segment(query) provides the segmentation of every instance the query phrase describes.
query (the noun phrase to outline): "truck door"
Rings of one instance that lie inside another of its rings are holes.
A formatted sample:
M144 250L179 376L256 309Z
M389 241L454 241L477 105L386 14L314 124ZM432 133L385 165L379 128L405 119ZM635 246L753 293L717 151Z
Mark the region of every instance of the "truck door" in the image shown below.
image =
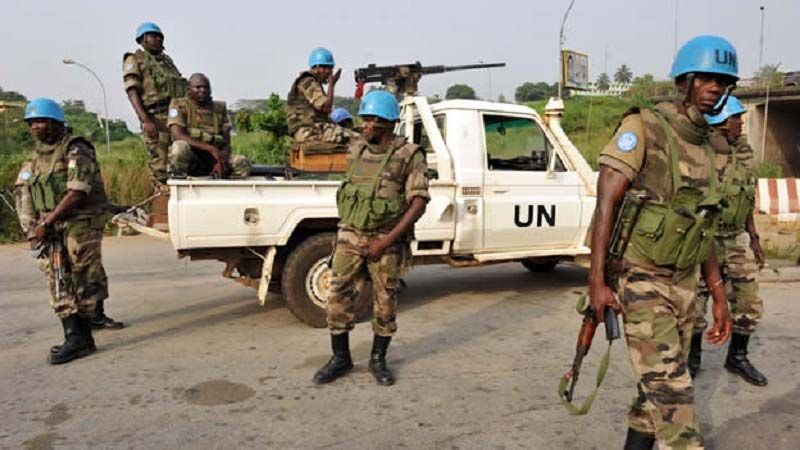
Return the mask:
M580 229L581 219L581 182L577 173L566 170L539 124L529 117L486 113L482 115L485 151L484 192L484 252L515 251L530 249L555 249L571 247ZM552 172L546 169L552 157L556 158Z

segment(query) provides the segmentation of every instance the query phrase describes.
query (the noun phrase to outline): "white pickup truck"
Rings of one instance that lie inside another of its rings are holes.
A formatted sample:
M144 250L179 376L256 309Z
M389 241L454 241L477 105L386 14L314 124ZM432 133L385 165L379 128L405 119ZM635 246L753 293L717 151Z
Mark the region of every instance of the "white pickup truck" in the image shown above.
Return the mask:
M424 97L407 97L402 104L402 116L395 132L426 148L429 169L431 201L415 228L412 265L445 263L457 268L517 260L532 271L549 271L560 261L588 255L590 250L583 243L594 208L596 175L560 128L564 103L553 98L547 107L544 121L533 109L519 105L461 100L445 101L430 105ZM313 327L325 327L325 303L330 274L327 263L337 226L336 192L338 181L253 177L243 180L170 180L169 238L181 257L219 260L226 264L223 275L258 290L258 298L263 303L269 290L281 293L295 317ZM371 308L370 287L365 281L360 285L357 310L365 315Z

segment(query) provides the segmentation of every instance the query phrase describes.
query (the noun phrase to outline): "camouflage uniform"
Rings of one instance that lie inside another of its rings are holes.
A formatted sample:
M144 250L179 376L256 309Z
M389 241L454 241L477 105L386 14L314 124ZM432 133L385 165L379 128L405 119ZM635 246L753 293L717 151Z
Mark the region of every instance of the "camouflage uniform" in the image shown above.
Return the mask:
M340 223L332 264L332 277L327 305L328 326L332 334L340 334L352 330L355 320L353 304L356 297L355 284L365 265L371 279L375 297L372 327L375 335L392 336L396 331L397 291L402 270L410 255L410 235L395 242L377 262L370 261L363 255L370 240L383 238L394 226L396 222L374 230L362 230ZM388 147L382 148L359 141L350 146L347 157L351 168L349 180L355 184L371 184L387 151L394 151L386 167L380 175L377 186L377 198L394 199L403 199L406 207L415 196L429 200L425 155L421 147L407 142L401 137L396 137Z
M65 266L68 275L65 280L66 289L62 290L60 298L56 298L55 279L48 257L39 260L40 269L47 275L51 293L51 304L57 316L62 319L75 314L91 319L94 315L96 303L108 298L108 281L101 260L101 245L108 204L102 178L93 147L87 140L66 135L56 143L49 145L39 142L33 152L32 158L23 165L16 182L16 204L21 227L28 238L33 238L36 225L42 218L42 214L51 212L69 190L81 191L87 194L87 199L65 219L54 224L55 232L59 234L68 255ZM45 179L56 180L49 184L60 186L50 191L52 195L51 199L43 200L49 194L40 194Z
M163 53L154 56L141 48L132 53L125 53L123 60L123 75L125 92L134 87L140 94L144 108L153 119L158 131L158 138L152 139L145 134L144 138L150 158L148 164L152 185L156 191L166 190L168 162L168 154L171 140L167 126L167 110L172 97L181 97L186 94L188 85L170 57Z
M303 71L293 83L287 97L287 123L289 131L293 136L296 143L322 142L345 145L350 139L352 132L332 122L327 113L323 112L322 108L327 101L326 95L321 83L312 71Z
M172 100L169 107L168 127L175 125L185 129L190 137L222 149L230 150L229 132L233 128L224 102L214 101L204 105L196 102L188 97L183 97ZM177 177L194 176L209 176L212 172L216 161L208 152L192 149L188 142L178 140L172 143L169 155L169 170L170 174ZM231 169L230 178L245 178L250 175L251 164L249 160L243 156L230 154L228 163Z
M629 245L624 256L624 266L620 274L618 295L623 308L624 328L632 367L637 379L637 394L628 414L629 426L640 433L655 434L661 448L701 448L703 440L693 405L693 387L686 363L693 327L694 300L699 274L699 265L692 265L682 271L673 266L657 266L634 245ZM666 133L661 121L654 111L634 109L625 115L613 139L604 149L598 163L620 172L631 181L630 190L646 193L654 203L669 203L673 195L673 182ZM669 134L674 136L681 182L697 188L706 193L715 167L705 146L709 145L707 124L700 114L690 109L691 119L679 113L673 103L660 103L655 108L668 123Z
M750 236L744 227L727 226L723 223L716 234L715 245L724 281L729 282L728 297L731 307L731 315L733 322L733 332L746 335L753 333L763 314L763 301L758 294L758 285L755 277L758 271L758 265L750 245ZM741 136L733 146L733 153L726 144L726 151L718 153L718 168L721 174L732 177L730 181L733 185L755 186L753 150L748 144L745 136ZM701 281L695 305L696 316L694 329L696 333L701 333L708 324L705 318L709 293L706 284ZM731 164L736 157L736 165ZM753 214L751 209L747 215Z

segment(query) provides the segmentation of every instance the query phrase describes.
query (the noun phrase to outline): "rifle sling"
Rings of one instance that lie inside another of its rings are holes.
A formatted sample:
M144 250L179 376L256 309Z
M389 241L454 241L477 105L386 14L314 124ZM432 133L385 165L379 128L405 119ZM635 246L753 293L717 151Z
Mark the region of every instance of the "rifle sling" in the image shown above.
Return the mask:
M567 387L572 379L568 376L569 372L561 377L558 387L558 394L562 404L570 415L586 415L590 409L592 404L607 373L610 363L611 347L613 341L609 341L607 349L600 361L596 374L595 387L582 403L580 407L576 407L566 397ZM576 309L581 315L587 306L588 294L581 294L576 305Z

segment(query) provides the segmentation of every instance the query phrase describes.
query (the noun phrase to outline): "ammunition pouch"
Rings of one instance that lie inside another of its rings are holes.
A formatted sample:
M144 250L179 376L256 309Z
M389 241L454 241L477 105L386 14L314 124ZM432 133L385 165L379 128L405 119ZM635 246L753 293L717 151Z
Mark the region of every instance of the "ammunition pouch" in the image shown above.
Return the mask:
M55 173L51 171L50 173L35 176L30 183L30 189L34 207L37 213L53 211L67 191L67 173ZM56 155L52 156L55 160Z
M744 186L730 185L724 190L725 198L728 204L721 212L720 217L720 228L727 230L738 230L743 229L748 218L752 212L755 206L755 186Z
M371 231L390 224L401 217L405 210L403 200L395 198L384 198L376 196L377 188L382 174L395 150L395 148L388 150L373 178L371 183L358 184L350 181L361 159L361 153L359 153L351 165L346 178L337 191L337 206L340 219L343 223L363 231Z
M190 138L198 140L207 144L213 145L218 147L226 144L226 140L222 135L210 133L201 129L195 128L189 128L188 130Z
M337 206L340 220L344 223L360 230L371 231L392 223L404 213L404 206L402 201L398 199L387 199L374 196L375 190L373 186L353 184L349 182L344 182L337 191Z
M714 154L709 144L705 146L708 162L711 168L709 172L709 189L707 195L701 190L683 183L680 173L676 146L673 135L664 118L657 114L668 140L667 147L670 159L670 169L673 187L673 193L668 203L664 204L647 201L643 206L630 236L630 243L637 252L648 259L656 266L669 266L682 270L704 262L708 257L718 227L720 210L728 203L717 189L717 173L714 167ZM622 216L627 216L624 210Z

